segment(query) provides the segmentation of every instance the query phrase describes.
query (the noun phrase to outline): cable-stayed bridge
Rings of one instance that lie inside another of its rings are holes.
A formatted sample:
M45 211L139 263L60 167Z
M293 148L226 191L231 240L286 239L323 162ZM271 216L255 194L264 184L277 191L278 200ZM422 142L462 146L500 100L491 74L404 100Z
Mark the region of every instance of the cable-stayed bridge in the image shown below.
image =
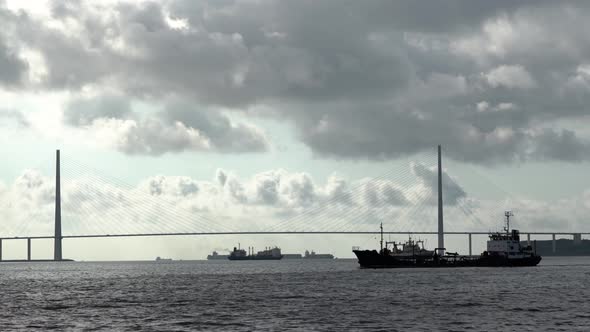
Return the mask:
M472 235L489 234L489 223L483 221L474 202L466 198L467 193L442 172L440 146L437 154L427 155L408 172L392 169L378 176L361 181L345 190L337 186L323 196L319 204L308 203L300 184L295 182L299 189L290 193L297 206L286 214L276 214L264 222L257 221L258 216L246 214L240 218L248 222L236 223L234 217L221 216L211 217L203 207L190 205L186 200L180 203L162 195L163 183L150 183L143 189L119 179L105 175L90 166L71 158L60 159L60 151L56 152L54 183L50 185L38 178L28 179L27 187L43 187L37 199L41 202L29 211L28 217L6 229L0 229L0 261L2 257L2 240L27 240L27 260L31 260L32 239L54 239L54 261L63 260L62 243L63 239L178 236L251 235L294 235L321 234L364 235L379 234L379 222L385 225L384 234L396 234L439 235L438 247L444 247L444 235L467 235L470 255L472 252ZM525 231L528 241L532 235L552 235L555 244L555 235L586 235L590 233L566 231L562 232ZM174 188L182 196L197 190L195 183L185 182ZM453 222L443 224L443 206L447 220L465 220L470 229L457 230ZM261 196L272 202L276 188L262 188ZM448 199L452 204L443 204L443 190ZM20 202L16 201L4 206L19 206ZM416 177L420 177L422 183L415 185ZM502 206L496 206L497 211L503 211ZM438 219L438 229L433 231ZM38 228L44 229L40 235Z

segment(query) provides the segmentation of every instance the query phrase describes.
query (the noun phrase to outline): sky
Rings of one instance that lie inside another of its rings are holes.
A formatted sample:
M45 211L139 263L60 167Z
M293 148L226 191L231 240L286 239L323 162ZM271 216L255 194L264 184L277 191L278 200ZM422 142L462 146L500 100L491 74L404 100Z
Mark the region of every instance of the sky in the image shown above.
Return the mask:
M589 4L578 1L346 1L189 0L163 1L28 1L0 0L0 152L4 156L0 171L0 231L3 236L51 235L53 225L55 149L62 151L64 234L229 230L377 230L380 222L390 231L434 231L436 223L436 146L443 146L446 229L487 231L502 229L504 209L515 211L514 226L529 231L588 231L587 218L590 213L590 111L590 73ZM174 238L64 240L64 255L78 260L149 259L159 256L193 260L240 244L257 248L278 245L286 252L303 252L306 248L350 258L352 246L376 247L376 236L187 236ZM4 257L24 257L26 243L21 240L4 240ZM33 245L34 258L52 257L51 241L37 240ZM447 248L465 251L466 239L449 236ZM473 244L476 251L485 247L485 236ZM434 246L434 238L425 237Z

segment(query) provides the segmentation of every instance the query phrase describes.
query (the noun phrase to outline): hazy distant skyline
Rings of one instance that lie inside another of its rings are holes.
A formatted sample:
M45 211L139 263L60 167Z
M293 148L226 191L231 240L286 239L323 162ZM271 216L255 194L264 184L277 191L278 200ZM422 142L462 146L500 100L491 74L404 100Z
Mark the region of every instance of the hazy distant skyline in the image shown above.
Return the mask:
M66 159L91 166L130 185L126 188L101 184L63 167L69 186L64 186L64 205L70 208L70 223L89 217L85 199L90 189L102 195L92 203L100 207L97 219L118 220L124 211L111 203L118 199L134 203L124 210L139 218L149 205L130 198L137 190L167 201L183 214L197 213L242 229L250 222L270 225L307 209L325 209L328 220L361 209L374 216L367 224L395 220L424 193L432 191L432 156L438 143L443 145L449 177L445 191L448 208L469 206L484 223L478 226L463 220L450 220L454 229L500 226L503 207L518 210L517 226L528 229L588 231L587 218L590 213L590 111L590 40L587 35L590 4L570 1L448 1L426 2L378 1L93 1L85 2L0 0L0 120L3 160L0 170L1 233L23 232L47 234L52 228L53 154L58 147ZM80 241L64 242L65 255L83 259L148 258L153 256L200 257L214 248L232 247L238 238L132 239L137 246L120 256L118 247L96 239L88 249ZM314 241L323 252L333 247L342 256L361 240ZM268 243L304 248L307 240L277 239L244 239L258 248ZM371 180L393 169L412 176L413 181L404 184L399 174L372 186ZM362 188L362 195L333 203L352 188ZM514 194L507 203L501 189ZM420 216L429 221L429 211Z

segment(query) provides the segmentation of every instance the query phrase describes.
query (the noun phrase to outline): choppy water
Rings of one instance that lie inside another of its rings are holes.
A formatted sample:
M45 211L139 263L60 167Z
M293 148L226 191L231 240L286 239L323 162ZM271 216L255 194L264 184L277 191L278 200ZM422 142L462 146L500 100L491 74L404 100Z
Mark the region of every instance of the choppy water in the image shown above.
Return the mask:
M491 331L590 330L590 257L564 258L550 257L544 259L540 266L531 268L398 269L376 270L359 270L355 260L314 261L295 260L236 262L225 261L69 263L0 264L0 329L4 331L13 329L162 330L225 330L230 331L271 330L330 331L353 330L397 331L447 330L451 331L485 330Z

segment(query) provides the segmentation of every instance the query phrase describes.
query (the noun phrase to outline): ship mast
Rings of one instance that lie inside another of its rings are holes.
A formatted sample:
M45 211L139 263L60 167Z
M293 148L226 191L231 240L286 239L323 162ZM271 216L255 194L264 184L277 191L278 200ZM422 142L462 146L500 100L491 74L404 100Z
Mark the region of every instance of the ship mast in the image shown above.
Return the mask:
M510 217L514 215L513 214L512 211L505 211L506 223L506 225L505 230L508 235L510 232L510 227L509 229L510 223Z
M444 240L443 219L443 204L442 181L442 162L441 149L441 145L438 145L438 246L441 255L444 255Z

